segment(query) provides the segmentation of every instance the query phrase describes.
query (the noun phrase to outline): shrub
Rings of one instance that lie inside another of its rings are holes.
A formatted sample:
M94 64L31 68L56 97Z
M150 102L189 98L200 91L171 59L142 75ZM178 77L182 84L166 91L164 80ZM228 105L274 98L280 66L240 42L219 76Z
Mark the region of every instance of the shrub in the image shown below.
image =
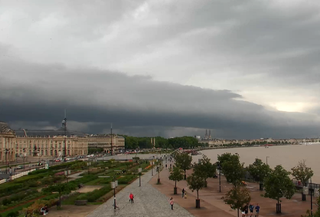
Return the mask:
M24 185L25 184L17 183L9 182L7 183L1 184L0 187L0 197L11 194L24 190L28 189L28 186Z
M9 212L7 215L7 217L18 217L19 216L19 212L17 211L11 211L13 212Z
M27 191L16 194L12 196L6 198L2 200L2 204L5 206L10 204L14 202L18 202L23 200L27 200L28 198L32 199L41 195L37 190L27 190Z
M128 184L137 177L135 176L137 175L129 175L122 177L118 179L118 184Z
M77 200L88 200L88 202L94 202L101 197L110 191L111 191L111 186L106 186L98 190L95 190L91 192L85 193L87 194L82 194L77 197Z
M83 162L81 161L73 161L75 162L71 162L63 163L58 165L52 166L49 168L49 171L59 170L68 168L75 164L80 163L78 162Z

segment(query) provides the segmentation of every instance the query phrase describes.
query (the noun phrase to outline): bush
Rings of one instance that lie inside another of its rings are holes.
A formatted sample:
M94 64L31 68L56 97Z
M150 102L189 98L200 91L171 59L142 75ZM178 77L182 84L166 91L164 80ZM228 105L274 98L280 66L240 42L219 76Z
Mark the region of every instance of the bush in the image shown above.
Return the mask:
M1 201L3 202L1 202L4 206L9 205L14 202L16 202L24 200L29 198L32 199L35 197L37 197L41 195L37 190L27 190L27 191L20 193L14 195L6 198Z
M44 174L50 175L48 174L53 173L47 169L38 169L40 170L36 170L34 171L29 173L29 175L33 175Z
M78 162L83 162L81 161L73 161L75 162L71 162L63 163L58 165L52 166L49 168L49 171L59 170L68 168L75 164L80 163Z
M128 175L123 177L122 177L118 179L118 184L128 184L138 176L134 175Z
M88 200L88 202L94 202L104 195L108 193L110 190L111 192L111 186L106 186L98 190L95 190L91 192L85 193L87 194L82 194L77 197L77 200Z
M13 211L9 213L8 212L7 217L18 217L19 216L19 212L17 211Z
M24 185L25 184L17 183L9 182L7 183L1 184L0 187L0 197L15 193L20 191L28 189L28 186Z

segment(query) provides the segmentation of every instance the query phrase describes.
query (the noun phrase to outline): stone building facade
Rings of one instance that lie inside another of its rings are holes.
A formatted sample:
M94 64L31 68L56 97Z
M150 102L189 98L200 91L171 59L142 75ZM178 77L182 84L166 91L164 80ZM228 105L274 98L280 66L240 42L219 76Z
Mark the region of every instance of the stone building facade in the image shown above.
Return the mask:
M0 162L4 162L2 163L9 162L15 160L15 132L4 122L0 122Z
M95 148L103 148L103 150L107 153L118 153L125 149L125 138L121 136L115 135L117 134L112 134L112 136L109 134L104 134L102 135L92 135L88 137L88 147Z
M63 129L55 130L39 130L29 131L24 129L15 131L10 128L6 122L0 122L0 163L8 163L12 161L15 161L17 157L25 158L30 156L49 157L75 156L80 155L84 155L88 154L88 139L87 135L80 133L67 131Z

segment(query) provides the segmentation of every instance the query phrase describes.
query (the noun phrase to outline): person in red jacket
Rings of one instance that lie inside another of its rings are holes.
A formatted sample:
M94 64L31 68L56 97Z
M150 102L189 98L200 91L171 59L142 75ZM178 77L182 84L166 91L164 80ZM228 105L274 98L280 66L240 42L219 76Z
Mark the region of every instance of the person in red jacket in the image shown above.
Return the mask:
M130 197L130 202L133 203L134 203L134 195L131 193L130 192L129 199Z

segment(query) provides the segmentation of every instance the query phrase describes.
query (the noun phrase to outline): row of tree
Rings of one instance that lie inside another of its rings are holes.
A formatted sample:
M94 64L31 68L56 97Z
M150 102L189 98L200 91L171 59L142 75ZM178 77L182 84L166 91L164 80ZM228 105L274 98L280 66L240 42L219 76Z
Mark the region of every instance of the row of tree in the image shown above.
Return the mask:
M245 204L248 202L243 198L249 199L249 193L246 188L241 188L242 181L246 176L252 177L256 181L260 182L260 190L263 190L263 185L265 188L264 196L273 199L277 200L276 209L276 213L281 213L281 198L291 199L296 191L296 187L290 177L291 174L296 180L300 181L303 186L306 186L308 182L313 175L312 169L306 166L305 161L299 162L297 166L293 167L290 172L286 170L280 165L277 166L272 170L268 164L263 163L261 159L255 159L255 162L248 167L244 167L240 162L239 155L235 154L226 153L218 157L218 160L221 166L221 169L227 180L235 186L228 193L225 202L238 209L242 207L241 204ZM306 196L302 192L302 200L305 200ZM320 211L318 211L316 215L320 215ZM238 194L237 198L233 197Z
M185 137L181 137L169 138L169 139L161 137L155 137L155 147L158 148L169 149L186 148L194 148L200 146L204 146L204 144L198 143L198 141L195 137L183 136ZM125 145L126 149L142 149L153 148L153 145L151 141L151 137L139 137L125 136L124 134L125 141Z
M291 175L301 182L302 186L306 186L308 182L313 175L312 169L306 166L305 161L299 162L297 166L292 168L290 172L286 170L280 165L277 166L273 169L270 168L268 164L263 163L261 159L257 159L250 165L246 168L240 161L239 155L227 153L218 156L218 162L212 164L205 154L202 159L197 163L191 164L192 160L192 157L186 153L179 153L175 152L173 156L175 160L175 166L170 174L169 179L175 181L174 194L177 194L177 190L176 183L186 178L186 171L192 167L193 167L193 173L187 178L187 182L190 189L197 191L196 208L200 208L199 190L207 186L207 179L216 175L216 169L221 170L227 181L233 185L233 188L229 191L227 193L224 200L233 209L237 209L239 214L239 210L250 202L251 198L248 189L244 187L243 179L250 177L260 183L260 191L265 187L265 191L264 196L273 199L277 200L276 209L276 213L281 213L281 198L291 199L296 190L296 187L289 176ZM320 212L319 210L312 216L320 217ZM305 196L302 192L302 200L305 200ZM311 216L309 213L305 217Z
M197 192L196 208L200 208L199 190L207 186L207 179L216 175L216 164L211 163L209 158L205 154L201 160L197 163L192 164L192 157L187 153L182 153L176 152L172 155L175 161L175 165L173 169L170 174L169 179L175 181L174 194L177 194L177 190L176 183L183 179L187 180L188 185L191 190ZM186 179L186 171L192 167L194 172Z

